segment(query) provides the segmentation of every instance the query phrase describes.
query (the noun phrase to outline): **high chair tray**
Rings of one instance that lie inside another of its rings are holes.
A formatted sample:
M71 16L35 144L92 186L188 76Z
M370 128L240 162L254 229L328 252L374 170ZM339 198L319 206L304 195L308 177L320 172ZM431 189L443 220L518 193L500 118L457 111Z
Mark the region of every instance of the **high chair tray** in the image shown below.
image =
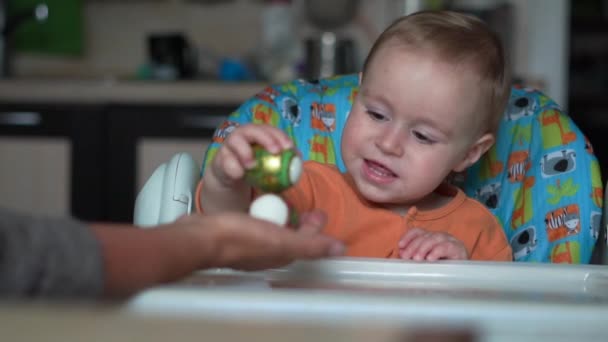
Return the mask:
M509 333L517 327L519 334L549 332L562 334L561 337L584 336L588 333L608 336L608 266L446 261L434 263L420 263L397 260L337 258L318 261L295 263L287 267L260 272L241 272L225 269L217 269L198 272L181 282L144 291L128 302L128 310L139 313L169 315L190 315L226 319L246 319L292 321L324 321L333 324L356 321L371 322L399 322L436 321L445 324L471 323L491 334ZM579 335L569 335L574 331Z

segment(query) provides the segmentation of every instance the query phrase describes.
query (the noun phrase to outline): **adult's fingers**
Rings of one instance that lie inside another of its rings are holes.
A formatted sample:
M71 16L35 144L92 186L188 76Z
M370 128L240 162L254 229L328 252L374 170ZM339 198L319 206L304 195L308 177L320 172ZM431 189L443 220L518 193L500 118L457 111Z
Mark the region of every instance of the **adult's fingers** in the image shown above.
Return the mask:
M283 231L289 236L289 244L287 244L287 248L293 258L316 258L330 256L336 256L343 255L345 251L344 245L336 239L320 233L324 227L327 221L327 216L322 210L312 210L312 211L301 214L299 225L296 231L288 230Z
M327 215L323 211L319 210L315 210L300 214L299 221L299 226L297 227L297 231L302 234L305 235L317 234L323 229L327 221Z
M340 242L325 235L318 233L303 234L299 232L281 227L270 222L249 217L245 215L225 215L222 221L224 225L224 231L230 231L229 243L225 244L223 250L223 260L227 260L226 265L235 268L252 270L283 266L297 259L313 259L344 254L344 247ZM317 218L312 215L311 222L305 221L304 226L312 232L318 225L313 223Z
M319 235L311 235L307 236L298 234L292 231L284 231L287 233L291 233L284 241L284 250L288 258L292 260L299 259L313 259L325 257L338 256L343 255L345 251L344 245L340 242L330 237L318 234Z

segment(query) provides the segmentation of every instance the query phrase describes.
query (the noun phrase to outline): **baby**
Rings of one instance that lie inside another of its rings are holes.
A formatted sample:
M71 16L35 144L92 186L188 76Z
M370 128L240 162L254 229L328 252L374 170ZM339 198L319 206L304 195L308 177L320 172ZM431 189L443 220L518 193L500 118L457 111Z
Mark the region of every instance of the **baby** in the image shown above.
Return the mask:
M510 78L501 42L482 21L467 15L444 11L420 12L398 19L383 32L373 46L365 62L360 78L360 89L347 119L341 143L342 158L347 171L342 173L332 166L306 161L300 182L281 195L299 212L322 208L329 216L324 232L345 242L348 256L410 259L415 260L462 259L504 261L512 261L512 251L499 222L484 206L444 180L453 172L461 172L476 162L495 142L495 134L510 92ZM244 180L245 171L255 166L251 145L258 144L273 153L293 147L293 143L283 131L268 125L249 124L238 127L228 136L204 174L198 205L206 213L231 210L246 211L252 199L252 189Z

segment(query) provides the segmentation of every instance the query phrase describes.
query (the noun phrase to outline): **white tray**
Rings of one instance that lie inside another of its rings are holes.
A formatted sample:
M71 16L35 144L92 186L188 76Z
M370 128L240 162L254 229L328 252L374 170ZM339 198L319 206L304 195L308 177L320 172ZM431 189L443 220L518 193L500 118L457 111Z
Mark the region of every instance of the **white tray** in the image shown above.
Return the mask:
M608 340L608 266L517 263L455 262L419 263L396 260L339 258L313 262L299 262L285 268L251 273L220 269L199 272L182 282L145 291L129 301L128 310L144 314L179 315L225 319L250 320L329 322L333 325L357 322L383 322L458 325L473 326L489 340L549 336L555 341L582 337Z

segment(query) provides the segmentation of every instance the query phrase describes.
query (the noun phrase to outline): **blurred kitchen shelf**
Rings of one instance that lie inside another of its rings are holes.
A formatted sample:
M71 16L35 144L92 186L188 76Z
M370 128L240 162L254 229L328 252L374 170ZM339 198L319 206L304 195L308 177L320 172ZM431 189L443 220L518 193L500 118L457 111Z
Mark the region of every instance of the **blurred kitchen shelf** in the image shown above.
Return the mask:
M241 103L263 89L268 84L260 82L230 82L208 81L147 81L104 79L82 79L18 78L16 79L0 80L0 102L7 103L58 103L119 104L123 103L132 104L136 103L147 104L189 104L193 105L202 104L210 104Z

